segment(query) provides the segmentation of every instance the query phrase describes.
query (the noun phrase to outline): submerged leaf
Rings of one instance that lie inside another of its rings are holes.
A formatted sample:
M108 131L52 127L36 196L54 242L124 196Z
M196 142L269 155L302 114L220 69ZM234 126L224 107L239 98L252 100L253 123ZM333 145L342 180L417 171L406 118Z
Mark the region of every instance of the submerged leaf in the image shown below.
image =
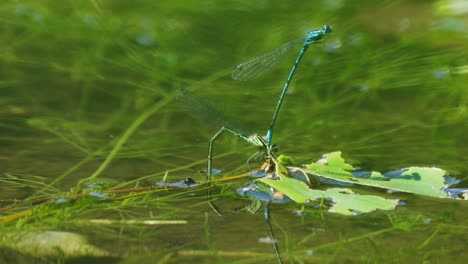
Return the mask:
M4 246L32 256L45 258L62 256L67 257L113 257L112 254L104 250L98 248L88 242L86 238L78 234L69 232L53 231L33 231L31 232L24 231L20 232L13 232L1 236L0 244Z

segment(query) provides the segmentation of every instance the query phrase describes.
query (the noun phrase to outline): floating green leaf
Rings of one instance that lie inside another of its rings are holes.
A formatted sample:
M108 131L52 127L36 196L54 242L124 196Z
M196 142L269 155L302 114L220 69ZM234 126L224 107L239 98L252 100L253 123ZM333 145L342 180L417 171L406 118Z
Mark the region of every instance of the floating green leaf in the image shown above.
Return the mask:
M348 189L342 188L333 188L325 190L320 190L310 189L308 185L303 182L289 176L285 173L284 166L276 162L276 178L266 177L257 180L273 188L286 195L296 202L302 204L317 200L324 198L332 203L329 212L339 213L346 215L352 215L362 213L366 213L374 211L378 209L383 210L393 210L398 203L398 200L388 199L372 195L359 195Z
M289 165L293 165L294 163L294 159L293 161L292 157L284 155L280 155L277 159L279 163L280 163L287 166Z
M376 187L405 192L441 198L450 198L450 194L443 190L451 184L449 182L455 183L455 180L447 176L447 172L439 168L417 167L411 167L390 172L384 174L374 171L370 172L357 170L352 166L346 163L341 156L341 152L335 152L324 155L318 162L307 165L305 172L314 175L343 182Z
M333 205L329 210L329 212L339 213L346 215L353 215L361 213L367 213L372 212L376 210L392 210L398 205L399 199L386 199L382 197L371 195L362 195L354 193L352 190L344 188L330 188L325 191L317 190L311 190L311 194L316 196L317 198L322 197L326 197L327 201L329 199L332 201Z
M310 195L310 189L304 182L297 180L293 178L285 177L281 177L278 179L273 179L269 177L264 177L257 180L257 181L261 182L269 186L274 188L280 192L286 195L290 198L297 203L303 204L313 200Z

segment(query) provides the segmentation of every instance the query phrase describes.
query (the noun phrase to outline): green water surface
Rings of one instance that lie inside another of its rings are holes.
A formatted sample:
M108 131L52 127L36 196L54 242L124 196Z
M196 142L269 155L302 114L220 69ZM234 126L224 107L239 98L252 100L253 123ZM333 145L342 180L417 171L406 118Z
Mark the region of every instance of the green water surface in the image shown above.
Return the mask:
M387 171L413 166L440 167L462 182L457 187L468 187L468 55L467 4L462 1L255 1L27 1L5 1L0 4L0 191L0 199L25 199L68 192L83 179L109 180L115 185L141 178L139 186L153 185L169 170L168 181L178 181L190 176L196 180L204 180L208 140L217 130L216 125L201 121L174 103L174 91L185 88L202 97L248 130L261 134L266 133L277 100L300 45L281 61L277 67L252 81L234 81L229 74L237 64L280 46L326 24L333 26L333 33L320 45L312 45L305 55L292 82L277 121L273 143L278 144L280 153L290 155L299 163L309 163L332 151L342 151L346 159L367 170ZM124 208L111 203L99 209L87 204L81 211L64 207L58 217L39 216L35 219L13 221L0 227L1 234L17 228L64 230L83 234L94 244L118 256L110 259L94 259L98 263L276 263L273 248L267 242L268 232L261 210L254 214L238 210L251 203L248 199L237 195L236 190L251 180L244 179L218 185L213 192L225 216L219 217L207 206L205 190L177 190L153 195L162 199L148 204L136 202ZM468 207L465 201L435 199L407 194L389 194L369 188L359 188L360 192L405 200L406 204L394 210L350 217L333 214L307 205L299 216L300 204L271 205L272 221L284 263L461 263L468 258ZM246 161L257 149L227 134L216 142L214 165L225 176L247 172ZM77 225L70 221L77 218L186 220L189 224L162 226L109 226ZM39 259L2 247L0 254L0 263L58 263L56 258ZM67 259L65 263L84 263L90 259ZM0 210L0 217L20 211Z

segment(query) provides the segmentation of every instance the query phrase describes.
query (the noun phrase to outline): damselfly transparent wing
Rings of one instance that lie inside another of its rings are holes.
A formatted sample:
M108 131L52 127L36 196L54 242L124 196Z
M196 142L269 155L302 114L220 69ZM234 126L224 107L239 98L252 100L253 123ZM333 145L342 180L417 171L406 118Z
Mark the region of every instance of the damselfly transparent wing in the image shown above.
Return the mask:
M219 111L204 99L190 92L183 88L179 88L176 92L175 100L177 104L183 108L191 115L201 120L216 126L223 126L228 128L239 132L239 134L243 134L250 135L250 133L247 133L243 126L232 120Z
M275 65L293 48L299 43L304 41L303 37L294 41L288 43L270 52L253 58L245 62L238 65L232 73L232 78L236 80L248 80L253 79L261 75L271 69Z

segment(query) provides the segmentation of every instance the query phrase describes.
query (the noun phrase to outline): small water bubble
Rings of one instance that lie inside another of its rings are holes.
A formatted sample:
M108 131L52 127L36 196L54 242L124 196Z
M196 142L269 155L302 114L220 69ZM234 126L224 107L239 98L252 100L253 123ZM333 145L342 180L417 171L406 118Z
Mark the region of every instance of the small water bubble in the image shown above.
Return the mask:
M104 187L104 185L100 183L88 183L87 186L89 188L95 189L99 189Z
M15 6L15 10L14 11L15 15L20 16L25 16L29 14L30 8L24 5L20 4L19 4Z
M221 173L221 170L220 169L212 168L211 171L211 175L216 175ZM205 171L206 173L206 170Z
M58 198L55 202L59 204L67 203L68 201L68 199L61 197L62 198Z
M135 37L135 41L140 45L142 46L149 47L154 46L156 42L154 38L148 34L147 33L144 33L140 34Z
M89 192L89 195L95 197L102 199L108 198L108 195L106 194L101 193L97 192Z
M447 68L443 68L435 70L433 74L435 78L440 79L446 79L450 74L450 70Z
M174 53L163 53L161 54L160 55L160 59L165 62L168 63L174 63L176 61L177 57Z
M361 85L359 88L359 91L361 92L365 92L364 93L369 91L370 88L369 87L367 84L363 84L365 85Z
M39 22L39 23L44 21L44 15L41 13L37 11L33 13L32 18L35 22Z
M95 14L89 13L85 13L87 14L84 14L81 18L84 23L88 25L97 25L97 19Z

